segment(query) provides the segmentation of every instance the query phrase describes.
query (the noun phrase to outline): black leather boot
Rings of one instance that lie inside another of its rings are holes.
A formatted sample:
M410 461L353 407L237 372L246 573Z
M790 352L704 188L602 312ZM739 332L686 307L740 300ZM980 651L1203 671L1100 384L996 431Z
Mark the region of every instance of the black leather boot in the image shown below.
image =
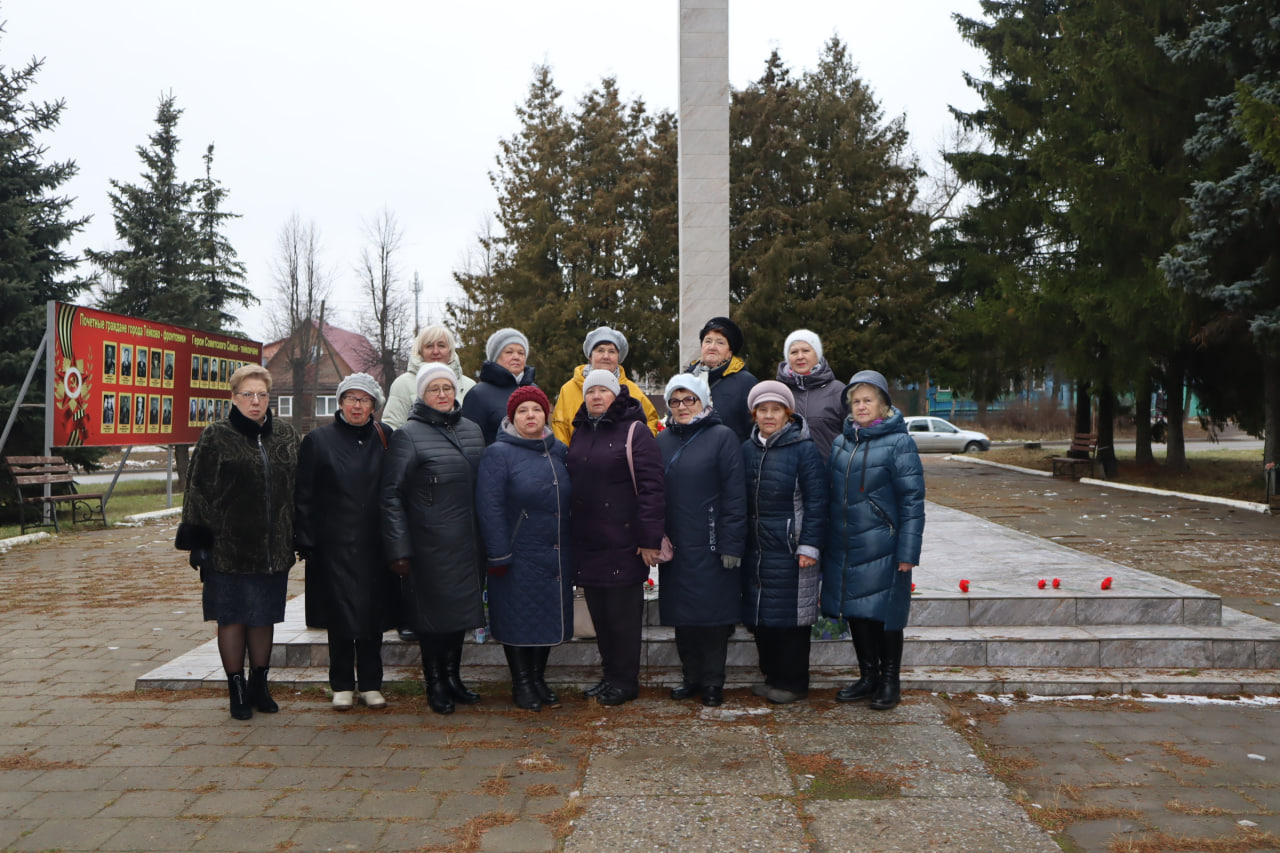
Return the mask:
M445 662L443 657L432 656L423 658L423 667L426 684L426 690L429 707L436 713L445 715L454 713L455 707L452 694L447 683Z
M533 666L531 648L508 645L503 645L511 676L513 701L516 706L525 710L538 711L542 709L541 699L534 685Z
M545 673L551 648L545 646L532 648L534 686L544 707L558 708L561 704L558 696L545 681Z
M448 688L454 700L463 704L475 704L481 701L481 696L467 687L460 678L460 666L462 654L462 643L460 639L457 645L450 648L446 655L446 675Z
M231 716L238 720L247 720L253 717L253 707L248 696L248 689L243 671L229 673L227 677L229 692L229 704Z
M845 686L837 692L835 698L837 702L856 702L871 699L875 694L880 682L880 644L883 631L883 622L865 619L850 619L850 628L861 679Z
M900 666L904 643L904 631L899 630L883 632L880 683L869 705L873 710L889 710L898 705L900 700Z
M279 711L279 706L270 695L267 681L269 666L262 667L251 667L248 683L248 693L249 699L257 711L264 713L275 713Z

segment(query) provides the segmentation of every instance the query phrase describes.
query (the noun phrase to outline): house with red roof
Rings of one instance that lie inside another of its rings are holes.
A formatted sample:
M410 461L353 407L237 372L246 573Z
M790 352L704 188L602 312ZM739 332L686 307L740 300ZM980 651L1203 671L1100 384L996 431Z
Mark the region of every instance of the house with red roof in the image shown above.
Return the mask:
M263 350L263 364L273 376L272 392L275 415L287 419L302 433L330 422L337 410L336 390L341 380L352 373L363 372L371 374L385 390L387 386L376 350L364 335L332 325L313 320L301 326L289 337L266 344Z

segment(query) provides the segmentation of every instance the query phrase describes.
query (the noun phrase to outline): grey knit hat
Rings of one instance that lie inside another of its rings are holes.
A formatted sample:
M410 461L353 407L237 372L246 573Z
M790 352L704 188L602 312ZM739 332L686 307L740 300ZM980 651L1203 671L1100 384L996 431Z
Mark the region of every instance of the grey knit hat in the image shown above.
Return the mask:
M881 373L873 370L863 370L854 374L845 388L843 394L847 406L849 391L858 385L863 384L871 385L882 392L886 405L892 406L892 401L887 381Z
M698 397L704 409L712 405L709 387L705 379L701 376L691 373L680 373L672 377L665 386L663 400L669 400L676 389L686 389Z
M423 365L418 371L416 377L417 400L422 400L424 391L430 382L438 378L447 378L452 384L456 395L458 388L457 377L452 369L447 363L437 362L431 362Z
M591 354L597 345L607 342L612 343L617 347L619 355L619 363L626 359L629 349L627 338L623 333L608 326L600 326L587 334L583 346L583 352L590 364Z
M620 394L621 388L618 378L611 371L600 369L588 371L584 378L583 393L585 394L590 389L597 386L602 386L611 390L616 396Z
M369 395L374 401L374 412L381 409L385 401L383 393L378 383L369 373L357 372L349 375L340 382L337 389L336 395L339 402L347 391L362 391Z
M767 380L757 383L749 392L747 401L748 409L752 411L759 405L765 402L776 402L781 404L791 411L795 411L796 407L793 392L784 383L774 380Z
M527 357L530 349L527 337L521 332L513 328L502 328L493 333L488 339L485 346L487 360L494 363L507 345L517 343L523 346Z

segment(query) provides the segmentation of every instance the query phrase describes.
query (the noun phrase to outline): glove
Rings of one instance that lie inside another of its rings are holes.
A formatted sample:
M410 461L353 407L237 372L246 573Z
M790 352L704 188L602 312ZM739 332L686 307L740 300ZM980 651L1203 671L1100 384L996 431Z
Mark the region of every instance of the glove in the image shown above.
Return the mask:
M729 570L738 569L741 565L741 557L726 555L722 555L721 558L722 565L724 569Z
M214 567L212 553L210 549L206 548L194 548L189 553L189 565L194 569L198 571L207 570L212 571Z
M408 576L410 572L411 561L407 558L393 561L388 565L392 572L402 577Z

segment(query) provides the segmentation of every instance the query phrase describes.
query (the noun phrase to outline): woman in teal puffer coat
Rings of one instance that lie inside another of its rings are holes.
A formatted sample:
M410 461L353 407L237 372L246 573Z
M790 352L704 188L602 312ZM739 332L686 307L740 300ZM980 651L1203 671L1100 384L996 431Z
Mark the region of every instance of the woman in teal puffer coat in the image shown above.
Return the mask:
M871 708L885 711L899 704L903 631L908 621L911 592L911 569L919 563L925 517L925 488L921 461L901 414L892 407L886 379L877 371L865 370L854 375L844 391L850 414L834 443L829 461L829 507L827 545L822 554L822 612L828 616L848 618L861 678L837 692L836 701L849 702L871 699Z

